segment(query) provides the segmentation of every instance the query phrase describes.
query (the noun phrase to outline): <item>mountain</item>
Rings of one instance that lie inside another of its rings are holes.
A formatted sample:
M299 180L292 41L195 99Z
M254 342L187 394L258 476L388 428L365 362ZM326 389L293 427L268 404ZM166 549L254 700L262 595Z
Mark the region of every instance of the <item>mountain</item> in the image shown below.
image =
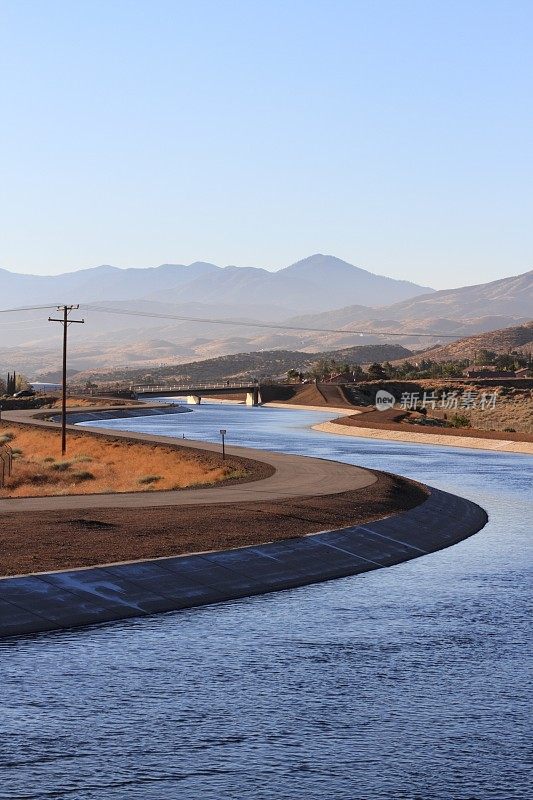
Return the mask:
M533 304L533 272L484 284L436 292L371 274L336 258L316 255L274 273L252 268L221 267L200 261L188 266L167 265L145 270L102 267L48 278L20 275L0 270L0 307L79 301L86 325L72 326L69 343L69 366L78 370L118 367L171 365L245 352L283 350L311 353L360 345L383 344L386 330L398 335L391 340L412 350L449 343L440 333L459 338L519 325L531 320ZM60 327L47 322L48 308L2 316L0 344L0 373L13 368L35 376L38 372L57 369ZM393 293L410 291L412 296L388 305L368 305L363 284L381 285L381 280L390 281ZM357 303L346 304L356 293L358 281L363 288L357 292ZM328 306L336 297L337 307ZM315 303L319 310L307 310ZM204 302L193 299L204 296Z
M482 317L488 314L493 314L530 318L533 307L533 269L522 274L482 284L467 286L455 289L437 291L390 305L387 309L387 315L400 320L434 319L441 317L455 320L470 319L474 317Z
M165 264L155 268L137 269L120 269L107 265L54 276L23 275L0 270L0 307L52 303L79 303L141 300L176 304L195 303L217 306L221 304L238 305L245 315L247 307L260 305L281 310L287 315L335 308L349 300L371 306L401 301L432 290L408 282L377 275L333 257L318 254L276 272L251 267L219 266L204 262L182 265Z
M283 321L289 326L313 329L328 328L344 330L344 334L323 334L321 341L322 346L343 346L352 330L364 330L367 337L378 332L390 331L396 333L408 331L399 341L406 346L419 350L422 344L436 344L439 340L439 334L461 337L524 323L531 318L533 307L533 270L523 274L483 284L427 293L392 305L370 308L359 305L346 306L316 314L297 315ZM311 345L316 342L317 334L305 333L302 345ZM424 342L417 334L435 333L435 337Z
M157 289L163 295L199 278L207 280L208 276L219 270L215 265L203 262L196 262L188 266L165 264L155 268L137 269L121 269L107 265L51 276L39 276L13 273L0 268L0 307L50 303L77 303L136 300L148 296Z
M372 273L329 255L316 254L300 261L280 271L286 280L287 277L319 286L322 294L317 298L317 309L324 310L339 307L339 302L345 304L348 299L366 306L381 306L397 302L401 299L411 298L434 290L406 281L393 279Z
M286 320L287 324L303 325L313 327L344 327L356 322L366 321L372 324L377 320L381 323L396 325L401 321L431 321L433 329L447 333L458 328L456 323L478 318L487 318L489 326L498 318L507 316L511 320L521 317L530 318L533 308L533 271L487 283L422 294L403 301L388 305L384 303L379 307L370 308L359 305L349 305L315 314L299 315Z

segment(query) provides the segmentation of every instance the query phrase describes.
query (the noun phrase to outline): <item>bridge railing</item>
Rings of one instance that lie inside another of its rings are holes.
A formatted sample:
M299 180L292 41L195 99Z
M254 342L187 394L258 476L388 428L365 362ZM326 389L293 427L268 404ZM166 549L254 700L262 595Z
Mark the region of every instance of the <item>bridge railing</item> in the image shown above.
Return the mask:
M258 388L258 384L253 382L243 383L233 383L222 382L218 383L199 384L189 385L132 385L128 388L135 393L151 392L149 393L160 392L166 392L177 391L182 392L189 391L193 394L195 391L224 389L228 390L235 389L245 389L249 390Z

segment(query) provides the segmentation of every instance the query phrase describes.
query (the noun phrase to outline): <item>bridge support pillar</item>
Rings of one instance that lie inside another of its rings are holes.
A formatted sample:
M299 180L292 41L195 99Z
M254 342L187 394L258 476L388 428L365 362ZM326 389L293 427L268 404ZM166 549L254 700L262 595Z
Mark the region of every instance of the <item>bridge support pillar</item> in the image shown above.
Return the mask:
M201 401L201 397L197 395L188 395L186 398L186 402L187 404L200 405Z
M253 390L246 393L246 405L252 406L256 406L260 404L261 400L260 391L255 387Z

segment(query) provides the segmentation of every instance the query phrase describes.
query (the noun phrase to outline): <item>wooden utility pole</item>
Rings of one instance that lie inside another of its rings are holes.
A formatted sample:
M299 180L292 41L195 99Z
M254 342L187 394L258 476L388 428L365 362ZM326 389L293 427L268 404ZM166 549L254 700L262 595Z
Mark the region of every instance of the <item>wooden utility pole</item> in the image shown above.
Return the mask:
M84 324L84 320L75 320L69 319L69 312L80 307L77 305L64 305L58 307L58 311L63 311L63 317L58 319L49 317L48 321L60 322L63 326L63 350L62 375L62 456L66 454L66 408L67 386L67 332L68 326L72 323Z

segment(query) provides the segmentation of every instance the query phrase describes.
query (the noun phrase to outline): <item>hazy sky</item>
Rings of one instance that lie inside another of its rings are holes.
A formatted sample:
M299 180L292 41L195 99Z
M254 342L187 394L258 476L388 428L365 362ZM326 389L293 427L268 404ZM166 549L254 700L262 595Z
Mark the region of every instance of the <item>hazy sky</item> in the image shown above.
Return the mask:
M370 270L440 288L480 282L522 272L532 267L533 2L477 0L348 0L186 0L0 0L0 266L17 272L52 273L101 264L140 266L208 260L216 263L278 268L315 252L331 253Z

